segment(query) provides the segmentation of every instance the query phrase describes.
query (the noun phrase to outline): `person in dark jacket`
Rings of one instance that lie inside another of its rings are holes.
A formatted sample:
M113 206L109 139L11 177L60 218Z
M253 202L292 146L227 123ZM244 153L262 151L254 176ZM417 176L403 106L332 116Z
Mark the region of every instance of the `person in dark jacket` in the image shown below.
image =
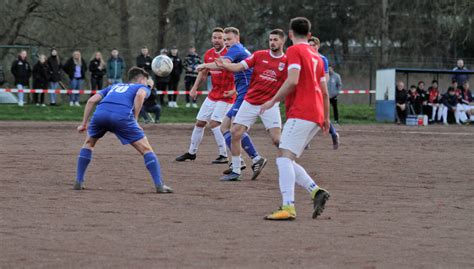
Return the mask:
M152 70L151 65L153 59L152 58L149 54L149 51L147 47L145 46L141 48L141 53L136 59L136 66L145 69L149 74L153 74Z
M466 114L467 114L468 120L470 123L473 119L474 121L474 106L470 104L473 103L473 96L471 91L470 90L469 82L467 81L466 81L463 86L463 90L461 94L462 98L461 100L463 108Z
M63 68L66 73L70 79L70 88L78 90L78 89L82 89L84 80L85 80L85 76L87 69L87 65L81 56L81 52L76 50L73 53L71 58L64 64ZM69 96L70 100L69 105L72 106L80 106L79 101L79 94L70 94Z
M170 75L164 77L154 76L155 78L156 83L156 87L158 91L166 91L168 87L168 85L170 81ZM165 105L164 104L164 95L162 94L160 95L159 96L159 101L161 106ZM168 51L167 49L163 49L160 51L160 55L164 55L168 56Z
M422 98L419 94L415 85L411 85L410 90L408 93L408 96L407 101L410 108L410 110L408 111L410 115L420 115L422 111L422 105L423 101Z
M95 90L97 91L103 88L103 77L106 71L106 64L104 60L103 59L101 52L96 52L89 62L89 70L91 74L91 90Z
M123 58L119 56L119 52L115 47L111 52L111 56L107 62L107 77L109 85L110 85L123 82L122 78L126 68L125 62Z
M11 72L15 79L15 84L17 89L29 88L29 80L31 76L32 72L31 66L27 60L27 50L22 50L19 54L17 59L12 64L11 68ZM18 92L18 99L19 99L18 103L19 107L24 105L24 93Z
M196 52L195 46L191 46L189 49L189 53L186 57L184 61L183 66L185 70L185 89L186 91L190 91L196 80L198 73L196 69L198 65L203 63L201 58L200 57ZM188 93L186 96L186 107L191 107L191 103L192 101L192 106L193 108L197 108L196 100L192 98L191 99Z
M422 103L422 107L421 114L425 115L430 116L432 111L432 107L428 105L429 94L428 90L425 88L425 84L423 81L419 81L416 89L419 96L420 96Z
M469 80L469 75L467 74L460 73L453 75L452 79L455 80L456 80L457 84L462 86L464 83L465 82ZM464 61L461 59L460 58L457 62L457 66L452 70L455 71L464 71L468 70L464 64Z
M171 49L171 53L170 57L173 62L173 68L171 74L170 73L169 91L177 91L183 67L183 64L181 59L179 58L178 54L178 50L175 46ZM169 107L178 108L177 101L177 94L169 94L168 97L168 105Z
M61 81L61 72L62 66L60 58L56 49L52 47L50 54L50 55L47 60L48 67L50 72L49 81L49 89L51 89L55 90L60 88L59 82ZM50 105L55 107L56 103L56 93L51 93L49 94L50 98Z
M449 87L446 93L442 95L441 100L441 102L443 105L442 111L443 115L443 123L448 126L448 112L450 112L454 114L455 120L457 124L460 124L459 114L460 114L457 108L458 104L458 98L456 95L454 87Z
M33 68L33 88L36 89L46 89L48 88L48 84L50 77L50 72L46 57L44 54L40 54L39 57L38 61ZM44 98L45 94L43 93L34 93L33 96L33 102L38 106L45 106L44 102Z
M407 92L404 88L404 83L400 81L400 82L397 83L396 88L396 93L395 97L396 101L397 123L398 124L404 123L406 122L407 112L406 107L407 109L407 104L408 96Z
M148 82L148 86L151 90L150 91L150 95L144 102L142 108L140 112L140 116L144 118L146 124L147 123L151 122L158 123L159 123L161 112L161 107L160 105L156 103L157 94L153 84L153 80L150 79ZM154 120L149 117L148 113L153 113L155 114L155 118Z

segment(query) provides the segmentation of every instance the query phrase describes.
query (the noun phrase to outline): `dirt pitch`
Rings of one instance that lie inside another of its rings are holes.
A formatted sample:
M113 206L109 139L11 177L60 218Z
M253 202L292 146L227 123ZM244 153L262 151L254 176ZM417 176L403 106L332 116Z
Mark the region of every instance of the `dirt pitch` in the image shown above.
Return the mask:
M75 132L76 123L0 122L0 268L185 268L462 268L474 268L474 128L459 126L408 127L387 125L355 126L344 125L340 131L342 144L339 150L333 151L329 137L317 136L299 161L320 185L328 189L332 195L322 216L316 220L311 219L311 206L308 194L299 187L296 192L297 220L293 222L265 222L262 217L276 208L281 203L274 160L276 152L261 126L251 130L254 141L261 153L271 160L257 181L249 181L250 171L244 171L244 182L223 183L216 180L225 166L209 164L217 153L213 136L207 131L196 162L174 163L174 158L188 148L192 125L147 125L145 130L160 159L165 180L177 192L172 195L155 195L141 157L130 147L121 146L114 135L109 134L98 145L87 174L87 190L80 192L72 190L77 154L84 137Z

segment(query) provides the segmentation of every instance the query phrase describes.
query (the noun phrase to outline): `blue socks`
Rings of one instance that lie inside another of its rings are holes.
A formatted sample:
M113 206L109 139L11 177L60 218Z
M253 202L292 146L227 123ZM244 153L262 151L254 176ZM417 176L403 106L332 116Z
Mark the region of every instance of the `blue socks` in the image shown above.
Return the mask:
M245 132L242 137L241 141L241 145L242 147L246 152L249 156L252 159L260 155L257 152L249 135ZM223 135L225 139L227 145L230 150L231 148L231 133L230 131L226 131Z
M163 185L161 178L160 167L159 161L157 157L154 152L149 152L145 154L144 155L144 159L145 165L149 172L152 177L155 186L159 186Z
M81 183L84 182L84 176L87 168L92 158L92 152L91 150L86 148L82 148L80 151L78 158L77 164L77 168L76 181Z
M336 130L332 123L330 123L329 132L332 137L335 137L336 135Z

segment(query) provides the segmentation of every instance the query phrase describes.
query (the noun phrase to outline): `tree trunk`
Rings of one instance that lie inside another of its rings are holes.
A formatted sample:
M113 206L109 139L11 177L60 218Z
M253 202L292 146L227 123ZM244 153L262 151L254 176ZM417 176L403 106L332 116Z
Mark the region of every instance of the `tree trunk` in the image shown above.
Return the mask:
M168 8L170 4L170 0L159 0L158 3L158 34L157 45L158 53L156 54L159 54L159 50L165 48L166 42L167 26L169 21L168 14Z
M128 0L120 0L120 41L122 53L124 59L128 68L134 65L136 65L135 64L132 59L132 54L130 48L129 25L130 14L128 8Z
M389 24L388 4L388 0L382 0L382 13L381 34L380 54L381 60L381 66L384 67L388 64L388 42L389 36L388 38Z

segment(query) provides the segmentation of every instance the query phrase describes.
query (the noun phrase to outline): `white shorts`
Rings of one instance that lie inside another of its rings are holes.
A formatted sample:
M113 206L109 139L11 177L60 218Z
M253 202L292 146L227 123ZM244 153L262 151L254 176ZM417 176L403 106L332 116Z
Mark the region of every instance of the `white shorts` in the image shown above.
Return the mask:
M261 106L259 105L253 105L248 102L244 100L236 115L233 122L234 123L240 124L249 128L255 123L259 116L267 130L273 128L281 128L281 118L279 106L279 103L276 104L271 108L267 110L262 114L260 114L260 110Z
M222 122L225 116L228 111L232 106L233 105L226 102L220 101L213 101L208 98L207 97L201 106L201 107L196 118L196 119L200 121L204 121L208 122L212 120L218 122Z
M305 120L293 118L289 118L286 122L283 128L279 148L288 150L295 154L299 158L307 145L320 129L319 125L313 122Z

